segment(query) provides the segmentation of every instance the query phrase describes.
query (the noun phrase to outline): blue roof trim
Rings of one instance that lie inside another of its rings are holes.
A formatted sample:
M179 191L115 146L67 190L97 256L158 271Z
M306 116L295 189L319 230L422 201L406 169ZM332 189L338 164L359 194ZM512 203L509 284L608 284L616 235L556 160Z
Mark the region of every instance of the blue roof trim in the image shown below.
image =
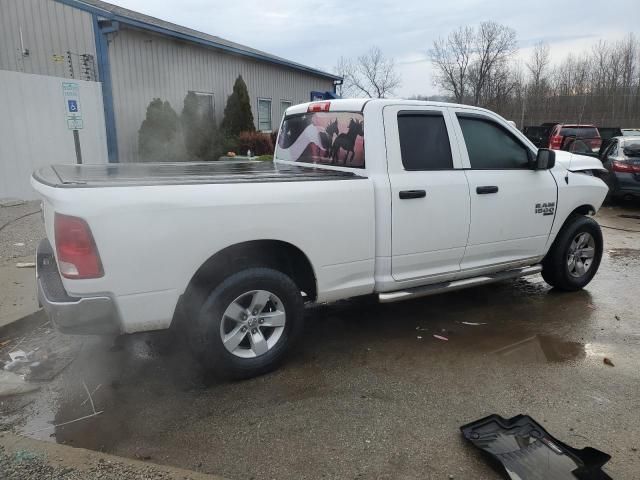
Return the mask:
M104 18L112 20L142 29L151 31L190 42L211 47L231 53L251 58L270 63L284 66L292 69L306 72L318 76L334 80L341 80L342 77L302 65L253 52L207 40L159 26L113 13L85 3L80 0L54 0L60 3L68 5Z

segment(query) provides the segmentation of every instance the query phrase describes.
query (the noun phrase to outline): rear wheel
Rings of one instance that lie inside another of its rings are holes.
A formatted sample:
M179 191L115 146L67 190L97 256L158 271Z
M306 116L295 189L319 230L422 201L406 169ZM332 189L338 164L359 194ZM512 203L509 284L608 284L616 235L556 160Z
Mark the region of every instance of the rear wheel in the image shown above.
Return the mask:
M542 275L545 281L552 286L564 291L576 291L586 286L597 272L602 257L603 245L602 234L598 223L591 218L580 215L573 215L562 228L543 262L543 268Z
M288 276L276 270L265 268L250 268L232 275L212 291L204 302L190 329L190 341L193 351L205 368L219 377L234 379L248 378L263 374L276 368L281 362L299 336L303 326L303 303L299 288Z

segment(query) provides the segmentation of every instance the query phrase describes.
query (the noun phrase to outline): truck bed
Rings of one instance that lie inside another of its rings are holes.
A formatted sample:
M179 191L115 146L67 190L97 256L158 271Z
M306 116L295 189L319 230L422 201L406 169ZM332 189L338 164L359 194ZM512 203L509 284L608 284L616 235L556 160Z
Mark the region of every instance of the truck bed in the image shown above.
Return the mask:
M310 167L259 161L235 162L219 161L217 162L187 163L129 163L98 165L54 165L38 169L33 175L38 182L56 188L87 188L110 187L164 185L240 183L310 181L345 180L366 178L349 172Z

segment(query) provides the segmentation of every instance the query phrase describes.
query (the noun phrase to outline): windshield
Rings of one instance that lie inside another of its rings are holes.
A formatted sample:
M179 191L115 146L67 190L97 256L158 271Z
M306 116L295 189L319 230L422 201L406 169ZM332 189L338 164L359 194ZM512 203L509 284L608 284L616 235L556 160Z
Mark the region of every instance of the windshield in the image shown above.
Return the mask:
M363 129L363 115L359 112L316 112L293 115L286 117L282 124L275 153L275 159L282 160L309 163L316 163L357 168L364 168L365 164Z
M560 132L560 136L573 136L581 138L598 138L599 136L598 130L594 127L563 127Z

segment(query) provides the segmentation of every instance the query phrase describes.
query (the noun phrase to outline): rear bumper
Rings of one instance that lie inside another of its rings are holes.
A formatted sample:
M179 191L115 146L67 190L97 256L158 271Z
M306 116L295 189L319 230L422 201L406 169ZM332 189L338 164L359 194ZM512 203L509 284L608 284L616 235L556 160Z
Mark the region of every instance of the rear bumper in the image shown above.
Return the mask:
M640 175L632 173L620 172L613 172L611 189L613 195L623 195L625 194L640 195Z
M52 247L48 240L44 239L39 244L36 256L36 272L38 299L51 321L58 330L64 333L75 334L120 334L120 321L117 309L112 298L108 296L74 297L69 296L64 287L59 273Z

